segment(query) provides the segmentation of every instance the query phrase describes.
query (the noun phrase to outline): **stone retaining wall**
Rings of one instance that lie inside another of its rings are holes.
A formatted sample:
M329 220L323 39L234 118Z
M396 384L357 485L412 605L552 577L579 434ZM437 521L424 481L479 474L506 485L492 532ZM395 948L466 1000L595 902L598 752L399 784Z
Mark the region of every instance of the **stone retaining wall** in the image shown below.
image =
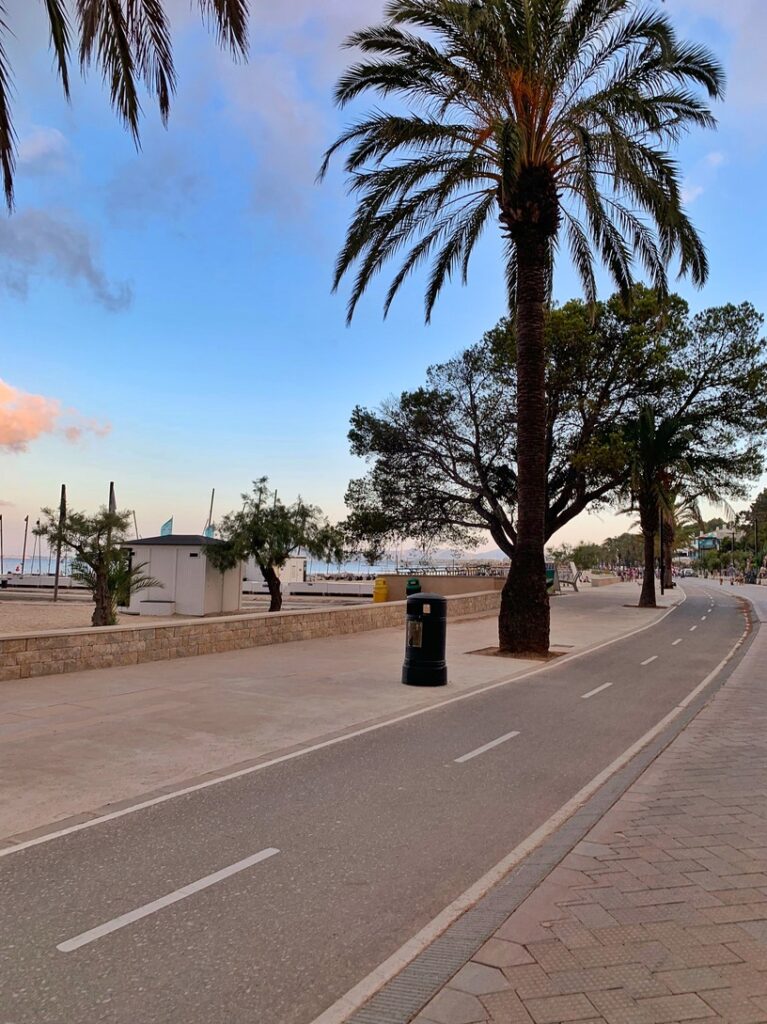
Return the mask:
M423 592L434 593L444 596L464 595L490 591L501 592L506 581L506 576L491 577L437 575L413 573L419 580ZM386 579L388 590L388 600L392 602L404 600L406 595L406 585L409 577L401 574L380 574L377 579Z
M0 638L0 681L4 681L108 667L128 665L256 647L265 645L354 633L403 625L405 615L405 601L382 604L232 616L186 620L165 624L76 629ZM501 597L496 591L448 597L448 618L497 614Z

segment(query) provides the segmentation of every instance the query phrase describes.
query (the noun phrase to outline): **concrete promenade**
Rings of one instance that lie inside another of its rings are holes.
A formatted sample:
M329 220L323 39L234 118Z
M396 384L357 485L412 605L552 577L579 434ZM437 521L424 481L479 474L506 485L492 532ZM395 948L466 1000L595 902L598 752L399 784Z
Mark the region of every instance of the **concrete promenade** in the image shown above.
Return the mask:
M593 829L414 1019L419 1024L556 1024L668 1024L685 1021L761 1024L767 1021L767 625L763 626L725 686L631 787ZM758 619L767 624L767 595L763 588L737 587L732 590L753 601Z
M182 784L207 773L219 773L380 720L444 701L446 697L521 675L539 666L535 662L479 656L469 653L498 642L494 617L449 624L450 685L435 690L404 687L399 683L404 644L402 630L384 630L176 660L0 683L0 840L65 819ZM637 600L638 586L622 584L595 591L589 590L556 598L552 605L552 643L563 655L581 651L658 620L661 614L624 606Z

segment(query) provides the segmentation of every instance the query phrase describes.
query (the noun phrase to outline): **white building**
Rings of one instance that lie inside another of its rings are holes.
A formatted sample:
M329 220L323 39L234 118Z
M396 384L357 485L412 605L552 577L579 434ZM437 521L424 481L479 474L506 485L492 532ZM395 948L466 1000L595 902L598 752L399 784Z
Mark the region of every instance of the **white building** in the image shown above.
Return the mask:
M277 573L283 586L290 584L305 582L307 558L303 556L292 556L287 559L285 565L278 569ZM243 584L243 590L247 593L259 593L268 589L261 572L255 559L251 557L244 565Z
M143 574L155 578L163 584L162 588L155 587L133 594L127 611L131 614L146 615L171 615L200 616L239 612L241 605L242 564L222 573L209 562L204 553L206 547L222 544L220 540L199 535L168 535L131 541L124 546L130 551L133 566L144 563Z

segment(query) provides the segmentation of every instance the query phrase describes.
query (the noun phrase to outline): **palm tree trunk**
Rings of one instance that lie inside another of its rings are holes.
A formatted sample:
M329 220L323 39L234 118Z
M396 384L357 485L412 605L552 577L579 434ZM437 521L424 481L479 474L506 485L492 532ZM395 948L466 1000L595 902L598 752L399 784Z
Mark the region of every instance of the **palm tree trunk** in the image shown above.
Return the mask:
M531 233L526 244L517 246L518 261L516 326L517 342L517 423L518 445L517 465L518 477L517 534L510 571L502 593L499 620L499 645L501 650L511 652L547 653L549 648L550 618L549 600L546 585L544 548L547 481L545 363L544 333L546 288L545 277L547 250L545 236Z
M94 607L92 618L92 625L96 627L114 625L116 620L112 598L110 593L107 569L105 565L95 566L95 585L93 593Z
M673 557L673 553L675 545L675 525L672 517L664 515L663 524L663 546L662 561L664 577L664 589L670 589L674 587L672 567Z
M639 603L639 607L656 608L655 569L655 530L649 525L642 526L644 549L644 574Z
M269 612L279 612L282 607L282 603L281 584L280 579L273 566L269 565L259 565L268 587L270 596L270 603Z

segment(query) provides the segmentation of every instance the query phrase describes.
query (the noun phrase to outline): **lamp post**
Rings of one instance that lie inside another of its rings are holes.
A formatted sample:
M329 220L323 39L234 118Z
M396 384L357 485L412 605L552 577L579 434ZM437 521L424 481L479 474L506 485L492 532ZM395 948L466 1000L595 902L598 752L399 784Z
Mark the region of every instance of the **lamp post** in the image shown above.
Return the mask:
M731 557L732 573L733 579L736 574L735 557L735 524L733 520L732 529L732 542Z

